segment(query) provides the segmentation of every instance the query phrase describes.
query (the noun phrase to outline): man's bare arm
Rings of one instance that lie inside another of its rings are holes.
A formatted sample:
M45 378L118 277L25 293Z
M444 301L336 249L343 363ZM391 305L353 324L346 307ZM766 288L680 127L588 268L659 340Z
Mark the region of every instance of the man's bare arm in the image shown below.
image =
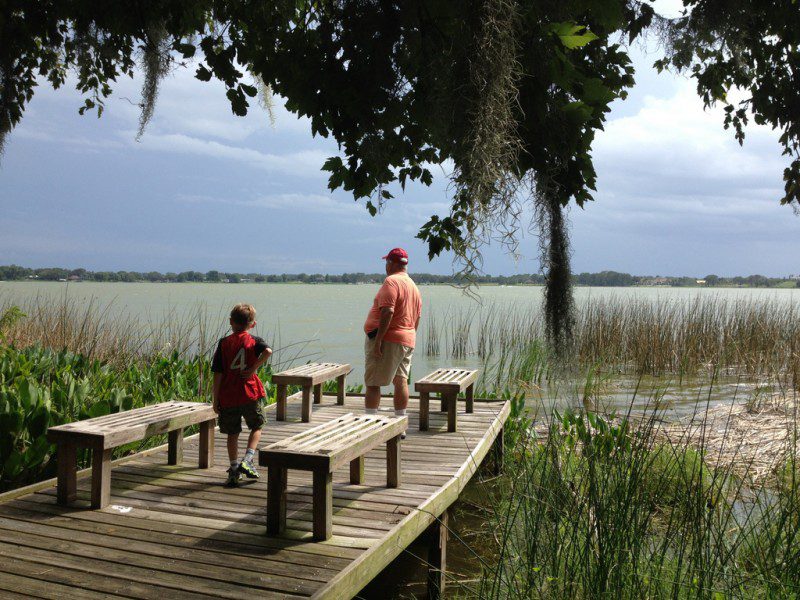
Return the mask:
M381 308L380 318L378 330L375 339L375 347L374 351L377 356L382 356L382 346L383 338L388 330L390 324L394 313L394 308L386 306Z

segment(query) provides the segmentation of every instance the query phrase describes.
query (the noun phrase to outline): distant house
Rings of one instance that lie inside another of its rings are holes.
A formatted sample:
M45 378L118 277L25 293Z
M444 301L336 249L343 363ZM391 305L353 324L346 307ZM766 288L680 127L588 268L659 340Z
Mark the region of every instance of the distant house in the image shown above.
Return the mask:
M696 284L700 285L704 285L706 284L706 280L704 279L697 279L696 282Z
M642 285L649 286L669 285L669 279L665 277L655 277L642 280Z
M75 275L70 275L67 279L67 281L73 282L78 281L82 280L81 279L79 276Z

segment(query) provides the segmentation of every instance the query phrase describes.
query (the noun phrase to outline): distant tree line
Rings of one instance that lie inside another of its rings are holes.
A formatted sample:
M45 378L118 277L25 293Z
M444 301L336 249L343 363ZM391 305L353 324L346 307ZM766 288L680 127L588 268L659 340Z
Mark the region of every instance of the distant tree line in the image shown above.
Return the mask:
M91 271L85 269L47 268L27 268L16 265L0 266L0 281L34 280L49 281L143 282L167 282L171 283L192 282L233 283L251 282L260 283L338 283L352 284L381 282L385 275L381 273L307 274L281 274L235 273L212 270L204 273L196 271L173 272ZM614 287L642 286L773 287L800 286L800 275L781 278L771 278L760 275L721 277L712 274L700 279L689 277L640 276L612 271L604 271L597 273L572 274L575 285ZM473 278L474 282L481 284L514 285L544 285L544 274L518 274L507 276L482 275ZM414 280L422 284L462 284L467 282L460 276L421 273L413 273Z

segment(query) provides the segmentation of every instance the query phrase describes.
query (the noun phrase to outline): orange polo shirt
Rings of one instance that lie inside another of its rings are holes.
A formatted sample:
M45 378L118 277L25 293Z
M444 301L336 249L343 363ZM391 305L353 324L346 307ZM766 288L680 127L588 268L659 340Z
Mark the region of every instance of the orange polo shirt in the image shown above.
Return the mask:
M387 277L376 295L372 306L364 324L365 334L379 327L381 308L390 307L394 309L393 316L386 334L383 340L400 344L411 348L415 348L416 332L416 325L421 313L422 306L420 293L416 285L406 272L398 272Z

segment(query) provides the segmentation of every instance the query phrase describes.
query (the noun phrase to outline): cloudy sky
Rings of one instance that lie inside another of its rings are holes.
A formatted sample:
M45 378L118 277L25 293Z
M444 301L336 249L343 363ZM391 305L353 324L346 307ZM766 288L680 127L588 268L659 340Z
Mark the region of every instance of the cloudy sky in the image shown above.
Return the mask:
M120 82L101 119L76 114L81 101L76 91L39 88L21 123L10 136L0 167L0 264L83 267L93 270L285 272L373 272L381 269L380 255L393 246L404 246L412 255L412 270L451 273L453 257L443 256L428 264L424 246L413 236L430 215L447 211L447 179L440 171L432 187L414 187L388 204L376 219L344 192L329 194L321 164L338 151L334 142L312 137L309 126L277 105L274 126L258 107L243 119L232 115L221 85L196 81L191 70L180 71L164 81L152 123L141 141L135 141L141 80ZM722 110L704 111L689 79L655 73L650 66L657 57L654 49L633 48L638 83L626 101L615 104L605 130L596 139L594 156L599 178L595 203L570 211L574 271L614 270L652 275L761 274L776 276L800 272L797 256L800 219L777 202L782 190L781 173L786 164L777 143L777 132L751 126L743 148L722 127ZM516 261L497 246L486 249L485 271L493 274L538 271L537 239L529 234L522 240Z

